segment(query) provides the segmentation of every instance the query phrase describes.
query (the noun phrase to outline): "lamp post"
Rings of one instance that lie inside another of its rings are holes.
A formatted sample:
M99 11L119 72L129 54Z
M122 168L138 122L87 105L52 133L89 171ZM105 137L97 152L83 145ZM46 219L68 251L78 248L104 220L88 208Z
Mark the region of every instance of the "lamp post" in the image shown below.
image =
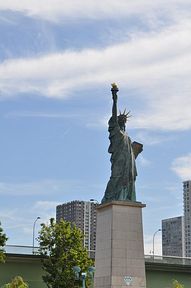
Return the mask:
M91 287L93 288L94 284L93 281L94 283L94 277L95 267L94 266L90 266L88 269L88 272L90 276L91 282Z
M33 226L33 243L32 248L33 246L32 251L33 255L34 253L34 247L35 233L35 226L38 219L39 221L40 217L38 216L35 220Z
M159 229L156 231L155 232L153 235L153 260L154 258L154 253L155 255L154 248L155 250L154 243L155 237L158 232L159 232L163 230Z
M85 288L85 282L87 275L88 274L89 274L91 281L91 287L93 287L92 284L93 286L93 281L94 277L95 267L91 266L89 267L87 272L82 272L80 267L79 266L75 266L74 265L73 270L75 274L75 279L77 280L81 279L82 281L82 288Z
M81 274L82 284L82 288L85 288L85 282L87 274L86 272L82 272Z

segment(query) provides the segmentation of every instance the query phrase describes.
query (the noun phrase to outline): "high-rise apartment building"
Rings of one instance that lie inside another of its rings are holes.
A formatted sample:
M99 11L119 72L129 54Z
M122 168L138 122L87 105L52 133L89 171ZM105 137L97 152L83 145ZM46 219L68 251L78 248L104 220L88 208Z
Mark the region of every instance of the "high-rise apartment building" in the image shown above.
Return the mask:
M189 180L183 182L183 190L184 214L184 221L185 239L185 256L187 257L191 257L191 180Z
M183 182L183 195L184 213L184 217L176 217L168 219L162 220L162 245L163 255L176 256L187 257L191 257L191 180L188 180ZM181 243L182 240L182 245Z
M180 217L175 217L167 219L162 220L162 254L167 256L171 256L184 257L184 250L185 252L184 245L184 217L182 216L178 216Z
M96 209L97 203L84 201L78 201L76 200L71 202L65 203L56 207L56 218L57 222L63 219L70 222L75 224L77 227L81 229L84 235L84 245L87 249L89 252L91 257L94 258L96 245L96 221L97 223Z

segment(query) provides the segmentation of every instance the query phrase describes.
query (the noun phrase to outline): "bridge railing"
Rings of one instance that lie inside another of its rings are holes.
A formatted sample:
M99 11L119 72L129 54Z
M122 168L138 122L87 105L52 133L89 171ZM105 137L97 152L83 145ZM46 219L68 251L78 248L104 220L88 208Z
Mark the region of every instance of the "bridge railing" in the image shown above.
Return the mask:
M145 255L145 262L148 263L161 263L172 264L183 265L187 265L191 266L191 258L186 258L171 256L150 255ZM16 245L6 245L4 248L6 253L10 254L14 254L33 255L39 255L39 247L28 246Z
M4 248L5 252L9 254L19 254L32 255L37 254L38 256L39 252L39 247L28 246L16 245L6 245Z
M172 264L183 265L187 265L191 266L191 258L186 258L174 256L167 256L151 255L145 255L145 262L150 263L161 263Z

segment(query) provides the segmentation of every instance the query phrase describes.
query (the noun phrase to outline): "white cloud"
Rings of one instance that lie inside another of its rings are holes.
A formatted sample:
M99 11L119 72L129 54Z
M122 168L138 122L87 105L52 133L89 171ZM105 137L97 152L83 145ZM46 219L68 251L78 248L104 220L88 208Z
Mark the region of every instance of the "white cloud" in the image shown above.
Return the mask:
M65 179L61 180L57 179L44 179L37 181L14 183L16 182L0 182L0 195L19 196L31 196L40 195L48 197L52 195L62 197L63 201L72 201L72 199L84 200L88 201L91 198L93 198L93 195L97 195L98 191L102 191L103 187L99 185L91 184L87 184L87 180L75 179ZM45 206L48 203L43 202ZM40 202L37 204L40 205ZM91 190L91 195L90 193Z
M20 227L20 223L19 225L17 221L16 222L15 216L18 215L18 210L17 208L11 209L3 209L2 207L0 214L0 220L3 225L4 221L6 221L10 223L11 222L12 222L12 226L8 226L7 228L9 228Z
M60 113L37 111L13 111L5 114L5 118L15 118L19 117L28 118L54 118L73 118L81 116L80 114L74 113Z
M34 206L33 208L35 209L39 209L40 211L44 210L42 211L46 211L54 209L54 212L56 207L56 206L60 204L60 202L52 201L37 201Z
M15 21L11 19L0 14L0 23L3 23L7 25L14 25L17 23Z
M171 0L166 6L166 1L162 0L141 0L143 1L136 0L132 1L122 0L104 0L100 1L88 0L69 0L71 1L63 0L40 0L42 1L34 0L27 1L25 0L5 0L7 1L0 0L0 10L7 10L18 11L24 13L29 16L34 17L38 17L49 20L53 21L72 19L93 19L114 18L118 18L130 16L140 14L145 15L152 20L153 16L152 13L164 13L166 16L171 17L175 14L177 16L182 14L182 9L185 13L190 5L190 0Z
M44 201L40 200L42 201L37 201L33 206L33 212L35 212L37 216L38 215L39 215L41 219L40 220L41 222L39 223L48 223L51 217L52 218L56 218L56 206L63 203L61 203L57 201Z
M140 154L138 160L141 166L143 167L147 167L151 165L151 162L147 159L141 155Z
M191 178L191 153L187 154L189 155L182 156L175 159L172 164L171 168L183 181L190 180Z
M0 64L0 73L1 81L0 86L1 98L13 96L19 94L35 93L46 97L59 98L63 98L70 97L75 94L77 95L81 89L94 89L104 85L108 85L115 80L121 88L125 88L136 89L140 92L135 100L139 109L137 116L133 119L132 124L136 128L171 130L182 130L191 128L191 116L190 112L191 100L190 94L191 88L190 77L191 79L191 55L191 21L185 21L169 28L165 28L159 33L150 33L133 36L128 42L109 47L102 49L96 49L77 51L65 51L61 53L49 54L39 58L23 59L14 59L5 61ZM145 105L139 108L139 101Z
M11 195L15 196L28 195L46 195L54 193L60 193L65 191L66 187L70 186L72 187L77 184L76 183L75 181L71 181L67 180L65 181L49 179L45 179L45 180L36 181L32 182L16 183L0 182L0 195Z
M151 146L160 144L161 143L171 140L171 137L168 135L164 135L163 133L163 135L152 132L149 133L149 131L138 131L140 132L136 133L136 137L135 138L142 143L145 143L145 145Z
M41 218L36 222L35 229L35 239L40 229L40 224L48 222L50 218L55 218L56 212L56 206L59 203L55 201L38 201L35 203L26 204L22 203L21 207L14 208L10 207L2 208L0 212L0 219L2 223L2 226L9 239L7 244L28 245L32 245L32 235L34 222L37 216Z

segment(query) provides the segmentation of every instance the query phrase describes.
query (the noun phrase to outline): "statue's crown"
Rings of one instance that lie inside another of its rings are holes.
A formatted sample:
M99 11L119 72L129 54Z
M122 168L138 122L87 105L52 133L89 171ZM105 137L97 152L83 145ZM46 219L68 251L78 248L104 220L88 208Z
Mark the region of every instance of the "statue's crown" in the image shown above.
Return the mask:
M122 114L120 110L119 113L120 113L118 117L120 121L121 120L126 122L128 119L129 118L133 116L131 114L130 116L130 111L126 112L126 108Z

